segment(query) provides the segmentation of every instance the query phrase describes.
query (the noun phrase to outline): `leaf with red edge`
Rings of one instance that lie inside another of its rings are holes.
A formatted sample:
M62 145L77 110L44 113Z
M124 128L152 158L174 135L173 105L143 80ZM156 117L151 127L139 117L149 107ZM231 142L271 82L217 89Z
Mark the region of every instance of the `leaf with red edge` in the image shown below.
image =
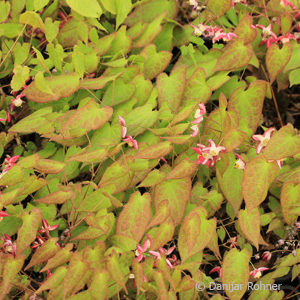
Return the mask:
M95 130L99 128L105 124L109 120L113 113L113 108L106 106L100 108L99 103L98 105L94 99L90 99L85 105L77 109L63 124L61 128L61 134L65 137L73 137L71 133L77 130L80 130L80 137L86 133L91 130Z
M103 300L107 299L109 283L110 276L107 270L103 269L104 270L95 270L93 276L91 283L90 283L88 291L89 291L92 297L92 299L96 299Z
M231 152L233 151L241 145L247 137L247 135L245 132L235 128L231 128L228 132L226 132L223 138L222 146L226 148L226 152Z
M276 162L267 162L263 157L259 156L254 158L247 163L247 166L244 171L244 176L243 180L242 187L243 194L247 209L250 210L259 206L265 199L267 195L268 191L270 185L276 177L279 170L279 168Z
M168 199L170 208L171 217L175 224L175 226L179 224L183 217L186 205L190 197L191 191L191 180L189 176L187 178L167 180L155 186L154 191L153 200L154 198L154 205L155 211L159 210L162 202L166 199Z
M80 289L80 285L82 285L82 281L81 279L85 276L88 271L88 266L83 260L82 256L78 253L74 253L71 257L70 264L69 264L67 272L63 280L63 298L66 298L66 296L71 295L74 291L76 286L76 290Z
M149 193L145 193L142 195L137 191L130 196L130 200L128 202L123 208L117 220L116 229L116 234L119 235L127 236L136 240L136 242L139 242L143 236L145 232L151 216L151 196Z
M217 18L223 16L231 7L232 0L219 0L217 1L213 0L209 0L207 4L208 11L209 15L212 15L212 17Z
M176 112L179 107L185 90L186 74L187 69L185 65L174 69L169 76L165 73L160 74L157 78L156 82L158 91L158 102L160 107L166 102L171 110L171 111Z
M67 201L67 200L72 199L75 197L75 193L70 189L65 189L67 190L61 190L51 193L44 197L37 199L34 200L34 201L47 204L62 204Z
M164 222L170 215L170 208L168 199L166 199L160 203L160 207L159 208L155 213L147 227L148 228L158 225Z
M40 159L35 163L34 167L38 172L42 173L53 174L57 174L61 172L65 167L66 165L67 164L62 162L48 159Z
M149 159L157 159L161 157L163 157L169 153L173 148L170 142L160 142L160 143L152 145L143 149L139 150L139 151L136 156L136 158Z
M283 216L287 224L291 225L295 222L296 222L298 217L300 214L299 195L300 197L300 184L295 182L287 182L283 184L281 191L280 201L281 203Z
M145 47L141 53L141 56L145 57L146 60L144 64L144 73L145 79L149 79L151 80L157 76L159 74L167 67L170 62L173 54L167 51L163 51L157 52L156 50L156 46L152 44L148 45L150 46Z
M144 271L143 264L140 264L136 258L134 258L132 262L132 269L134 276L134 278L137 290L137 294L139 294L141 289L144 282Z
M114 80L118 77L123 73L123 71L114 75L109 76L105 76L103 75L97 78L87 79L82 79L80 82L80 88L83 89L91 89L96 90L104 88L107 83Z
M186 87L184 93L184 100L188 103L190 103L192 99L193 100L198 103L206 103L209 99L211 95L211 88L207 85L205 72L203 68L199 67L193 73L188 79L186 85ZM173 118L176 119L176 116Z
M224 259L222 267L222 282L225 287L225 291L228 297L233 300L237 300L241 299L246 291L249 277L249 268L250 254L246 248L240 251L233 247L227 254ZM229 287L239 286L239 289L233 289Z
M173 168L171 172L167 175L165 179L178 179L193 175L196 172L197 168L197 164L196 162L189 159L190 158L185 158L177 165Z
M245 210L240 210L238 216L239 225L240 225L242 231L250 242L258 249L259 240L260 236L260 214L258 208L255 208L248 212L246 208Z
M36 250L31 259L29 264L26 266L25 270L26 270L33 266L44 262L51 258L58 252L60 248L57 243L58 242L58 238L51 238L44 243Z
M113 250L111 255L107 256L106 259L106 263L107 269L109 272L112 278L124 289L126 294L128 294L126 286L126 280L121 268L120 263L120 261L118 257L118 254Z
M0 287L1 296L0 297L2 299L4 299L4 296L9 292L13 285L17 275L21 270L23 266L25 258L23 255L20 255L15 258L11 255L7 255L5 259L5 261L3 267L2 279Z
M250 136L255 132L259 123L261 119L261 115L265 96L266 92L266 82L261 80L256 80L251 83L247 90L242 87L235 89L233 93L231 94L228 106L228 111L233 111L237 113L239 118L239 129L245 132Z
M70 259L72 253L71 251L73 247L73 245L74 244L70 243L65 246L65 247L60 249L53 257L49 259L47 263L40 271L41 272L43 272L49 269L52 269L64 264L68 262Z
M257 34L257 30L255 28L251 28L252 23L253 25L253 20L252 16L248 15L245 15L239 22L239 23L234 32L238 37L238 38L243 40L245 44L247 44L253 42L255 39Z
M38 294L46 290L52 290L58 288L62 283L67 273L67 268L63 266L57 268L51 277L50 277L45 281L42 284L36 292L36 294Z
M16 240L17 255L22 253L36 238L36 235L42 221L42 211L38 208L33 208L30 214L25 214L27 215L22 216L23 223L19 230L18 231L17 242Z
M251 44L245 45L244 46L243 41L239 40L237 40L233 42L226 45L222 54L218 59L218 60L213 70L214 72L221 71L230 71L238 69L248 65L253 55L253 49Z
M153 242L152 245L151 250L155 250L159 248L160 247L162 247L172 240L174 234L175 228L174 223L171 218L168 218L164 223L160 224L160 226L155 228L155 227L150 230L150 232L154 231L154 235L151 234Z
M206 220L207 212L203 207L199 206L191 211L184 219L180 228L178 240L178 247L180 255L182 262L185 262L189 258L203 250L208 244L212 238L216 230L216 219Z
M274 132L271 138L263 152L264 157L268 160L278 160L289 157L293 156L300 152L300 136L291 124L287 124L287 125L283 127L278 131Z
M266 56L266 65L269 73L270 79L270 83L272 83L288 63L292 55L292 45L289 41L288 43L284 43L283 47L280 49L278 45L274 43L271 44L267 51Z
M40 103L44 103L53 101L70 96L76 91L78 90L80 84L79 77L76 73L72 73L65 75L66 74L55 76L45 78L46 83L53 92L53 94L49 94L41 91L38 88L35 81L29 84L29 85L23 92L27 99L36 102Z

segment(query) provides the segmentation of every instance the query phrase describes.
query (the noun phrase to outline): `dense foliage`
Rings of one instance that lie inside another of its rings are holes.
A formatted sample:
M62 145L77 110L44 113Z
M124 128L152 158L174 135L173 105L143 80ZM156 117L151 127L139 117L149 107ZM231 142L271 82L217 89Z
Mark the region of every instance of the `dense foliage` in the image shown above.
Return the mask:
M299 104L295 101L300 80L300 49L299 0L203 0L199 1L153 0L1 0L0 5L0 127L0 150L2 158L0 181L0 299L237 299L282 299L297 293L297 278L300 272L299 222L300 176L300 136L297 130L296 116L299 112ZM276 288L285 276L288 283Z

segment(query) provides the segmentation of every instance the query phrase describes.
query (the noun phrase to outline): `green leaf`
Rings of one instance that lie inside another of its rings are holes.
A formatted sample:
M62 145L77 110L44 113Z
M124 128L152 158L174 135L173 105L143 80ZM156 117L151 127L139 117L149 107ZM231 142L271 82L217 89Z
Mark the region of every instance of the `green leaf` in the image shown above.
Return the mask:
M159 74L167 67L170 62L172 57L172 53L166 51L156 52L156 46L152 44L146 47L145 47L141 53L141 54L146 60L144 64L144 73L145 79L150 79L150 80L154 78Z
M300 192L300 186L299 182L298 184L294 182L287 182L282 185L280 200L282 208L282 213L284 218L287 223L287 224L291 225L295 222L296 222L298 217L300 214L299 198Z
M160 143L152 145L143 149L139 150L139 151L136 156L136 158L151 159L157 159L166 155L170 152L173 148L170 142L160 142Z
M107 270L103 269L104 270L95 270L93 276L93 278L89 286L88 290L93 298L94 299L104 300L107 299L109 283L110 276Z
M190 158L185 158L177 165L173 168L171 172L167 175L165 179L178 179L190 176L194 177L193 176L196 171L198 166L196 162L189 159Z
M222 147L223 145L226 149L226 152L231 152L233 151L241 145L247 137L247 135L245 132L235 128L231 128L230 130L226 132L223 138Z
M245 45L244 45L242 41L238 40L236 40L231 43L227 44L221 56L219 57L217 62L213 70L214 72L219 71L229 71L238 69L248 65L253 55L253 50L251 44Z
M126 286L126 280L121 268L120 261L118 257L118 254L113 250L112 254L109 256L107 258L106 265L107 263L107 268L112 278L125 290L126 294L128 294Z
M275 132L272 136L266 147L263 151L263 156L268 160L279 160L284 158L291 157L295 155L300 152L300 136L291 124L287 124L278 131Z
M98 18L101 16L102 12L101 8L97 0L85 0L84 2L80 0L66 0L67 3L74 11L83 16L93 18Z
M23 92L27 99L36 102L40 103L44 103L54 101L72 95L79 87L79 77L76 73L71 73L67 75L61 75L50 77L45 78L45 80L50 89L54 92L54 95L49 94L42 92L38 89L35 81L32 82Z
M259 206L265 199L267 195L270 184L272 183L277 174L279 170L278 166L276 162L267 162L263 157L259 156L254 158L247 163L247 166L244 171L244 175L242 187L243 194L247 209L250 210Z
M25 214L27 215L22 216L23 223L19 230L18 231L17 241L16 242L17 254L21 254L24 250L26 250L29 245L36 239L36 235L39 228L41 224L42 218L42 214L41 210L37 208L33 208L30 214Z
M29 77L29 69L27 66L15 65L13 72L14 74L11 83L11 89L12 87L13 91L17 91L19 90L24 86L25 82Z
M3 269L1 268L5 276L3 276L1 284L1 295L4 296L8 293L13 286L13 283L16 279L17 274L20 272L23 266L25 258L23 255L19 255L15 258L11 255L5 258L4 262ZM3 263L1 260L1 264Z
M146 104L146 105L138 107L133 110L128 114L125 117L127 129L128 134L134 136L135 136L142 133L153 126L157 120L158 118L158 111L154 110L152 110L152 106Z
M83 260L80 254L76 253L72 253L74 254L71 257L70 264L69 264L67 272L63 280L63 298L66 298L67 295L70 295L75 292L75 287L76 289L77 290L83 288L84 284L84 282L82 287L81 288L82 282L81 278L82 279L86 274L88 270L88 266L87 265Z
M187 261L187 259L198 253L204 249L208 244L212 238L215 232L216 228L216 219L206 220L207 214L206 210L202 207L197 207L190 212L184 219L180 228L178 239L178 245L180 256L183 262Z
M172 19L176 16L177 10L177 4L175 0L154 0L150 1L147 1L143 2L137 6L135 10L131 13L125 21L125 24L129 25L130 27L141 21L144 22L148 23L152 22L155 18L165 12L167 13L166 18L171 19ZM105 0L106 3L109 0Z
M230 203L236 215L240 207L243 199L242 190L243 175L243 171L233 167L236 161L235 157L232 153L228 153L223 155L221 160L216 163L216 173L219 186L226 199Z
M40 91L46 94L55 95L54 93L49 86L46 81L44 77L44 75L42 71L39 71L35 76L35 82L36 86L39 90Z
M240 210L238 216L238 221L242 231L245 235L249 241L251 241L254 246L258 249L258 245L260 237L260 214L258 208L255 208L248 212L246 208L245 210Z
M156 169L155 169L149 173L146 177L139 185L139 187L148 187L153 186L160 183L164 178L165 176L165 174Z
M38 11L44 8L49 2L49 0L34 0L34 10L37 11Z
M6 20L9 14L10 10L11 7L9 2L3 1L1 1L0 4L0 23L1 23Z
M39 159L34 166L34 167L37 171L41 173L52 174L57 174L59 173L65 168L66 164L66 163L61 162L53 160L47 159Z
M116 10L117 15L116 18L116 30L120 26L127 16L131 10L132 9L132 5L131 0L115 0Z
M45 35L48 42L51 43L57 36L58 35L60 22L57 21L53 22L52 22L51 18L46 18L45 23Z
M294 85L299 85L300 83L300 68L299 68L297 69L296 69L290 72L289 75L290 87Z
M46 29L44 24L40 16L40 15L35 12L31 11L27 11L21 15L20 14L19 21L22 24L27 24L31 26L35 29L38 28L45 32Z
M233 300L237 300L241 299L246 291L249 277L249 267L250 255L247 249L240 251L233 247L227 254L224 259L222 267L222 282L225 287L225 291L228 297ZM230 287L238 286L240 288L234 289Z
M14 61L15 65L19 65L24 63L24 62L27 58L29 54L30 46L30 44L28 43L23 43L22 45L19 43L17 43L13 50L14 57Z
M47 261L55 255L60 249L59 245L57 244L58 240L58 238L51 238L44 243L36 250L31 259L29 263L24 270L26 270L33 266L44 262Z
M75 69L75 70L78 74L81 79L82 79L85 72L85 66L84 61L85 57L83 53L77 50L77 46L75 46L72 55L72 63Z
M179 67L175 69L174 68L169 77L166 73L160 74L157 78L156 82L158 91L158 100L160 108L165 101L171 110L176 113L180 105L183 95L185 89L186 75L186 67Z
M245 132L250 136L255 132L260 121L266 90L266 82L261 80L256 80L251 83L247 90L242 87L236 89L231 95L228 106L228 111L233 111L237 113L239 118L239 129Z
M156 211L154 216L151 219L151 221L147 227L148 228L161 224L166 221L166 220L170 215L170 209L169 202L166 198L165 200L161 202L159 209L159 210Z
M257 35L257 31L255 28L251 28L252 23L253 25L253 20L252 16L248 15L245 15L239 22L239 23L234 32L238 37L238 38L243 40L245 44L246 44L250 43L254 41Z
M116 80L110 83L103 97L103 104L105 105L114 106L127 101L132 97L135 91L135 87L133 83L125 83L123 79L119 78L116 79Z
M46 280L45 280L36 292L36 294L38 294L44 291L49 289L52 290L58 288L62 283L67 273L67 268L63 266L62 266L58 268L57 268L53 274L51 274L53 275Z
M62 204L68 200L74 198L75 194L74 193L71 189L66 189L66 191L62 190L57 191L49 194L41 198L37 199L34 200L37 202L44 203L49 205L50 204Z
M192 100L198 103L206 103L211 95L211 90L209 86L207 84L205 80L206 74L205 76L205 71L200 67L195 70L192 75L188 78L186 86L184 93L184 103L188 103Z
M276 78L279 74L285 67L289 61L292 55L292 44L289 42L284 44L281 50L278 45L274 43L270 44L272 45L268 48L266 55L266 65L269 73L270 79L270 83L272 83Z
M213 0L209 0L207 4L208 12L211 13L214 18L217 18L223 16L231 7L231 0L221 0L217 1L217 2Z
M143 236L145 232L151 216L151 197L149 193L146 193L141 196L140 192L136 192L131 195L129 200L127 204L123 208L117 220L116 229L116 234L121 235L132 238L138 243Z
M169 199L170 212L172 220L173 219L175 226L179 224L182 219L184 214L185 208L190 197L191 191L191 181L190 176L186 178L167 180L155 186L154 191L153 200L154 198L154 205L155 211L159 210L162 203L165 199Z

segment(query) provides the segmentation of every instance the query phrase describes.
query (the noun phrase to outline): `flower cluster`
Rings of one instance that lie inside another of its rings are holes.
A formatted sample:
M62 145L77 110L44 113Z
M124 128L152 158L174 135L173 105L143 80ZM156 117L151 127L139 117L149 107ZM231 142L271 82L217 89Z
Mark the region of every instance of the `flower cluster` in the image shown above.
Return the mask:
M50 236L49 232L52 231L56 230L59 226L59 224L53 225L51 227L45 219L42 219L42 228L37 232L41 234L41 236L37 236L37 241L35 241L31 247L31 248L35 249L41 246L46 240L50 238Z
M194 34L197 36L203 36L207 38L211 38L213 43L218 42L216 41L222 40L225 42L232 40L232 38L237 37L237 35L233 33L225 33L221 27L205 25L201 23L197 26L196 26L192 24L191 26L192 26L194 30Z
M7 253L12 254L14 257L15 259L16 255L16 243L12 241L11 237L6 234L4 234L4 238L2 237L0 237L0 239L4 242L2 246L2 248L6 254Z
M168 257L174 251L175 247L175 246L172 247L167 250L167 249L161 247L156 251L151 251L153 250L147 251L151 248L152 244L152 238L147 234L146 233L147 238L142 246L138 244L136 249L135 254L137 257L138 262L140 262L144 260L148 255L149 254L155 257L155 261L153 267L155 267L158 260L162 258L162 256ZM174 254L170 257L166 258L166 262L169 268L173 269L172 268L180 263L175 254Z
M199 104L199 108L196 111L194 117L195 118L193 122L192 120L192 124L195 124L191 126L191 128L193 131L194 132L190 135L193 137L196 136L199 132L199 125L203 120L203 116L205 115L206 111L205 105L203 103Z
M135 147L133 148L138 149L138 144L136 140L131 137L133 136L126 135L127 131L126 123L124 119L120 116L118 116L119 121L122 127L122 137L123 141L127 143L130 147Z
M269 268L265 267L261 267L257 269L255 269L249 273L249 275L257 279L261 277L262 276L262 272L266 270L269 270ZM218 277L222 278L222 268L218 266L219 267L215 267L208 273L210 274L216 272L218 273Z
M197 144L197 148L193 146L193 150L197 153L198 153L198 158L197 163L200 164L208 166L206 167L214 166L216 160L221 152L226 150L225 147L219 146L217 146L215 142L211 139L209 139L209 146L206 146L201 144Z
M270 24L266 27L260 24L255 25L257 26L252 25L251 27L254 28L258 28L262 30L261 37L262 35L262 40L260 44L260 46L264 44L266 44L267 48L269 48L272 43L278 44L279 42L283 43L283 44L288 42L291 40L296 40L296 38L293 34L289 33L284 34L286 35L276 37L278 36L272 31L272 24Z

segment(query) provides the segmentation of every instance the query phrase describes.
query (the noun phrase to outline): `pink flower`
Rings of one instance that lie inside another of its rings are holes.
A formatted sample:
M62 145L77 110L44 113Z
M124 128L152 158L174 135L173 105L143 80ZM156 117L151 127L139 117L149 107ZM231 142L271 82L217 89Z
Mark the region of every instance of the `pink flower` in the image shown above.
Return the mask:
M15 165L17 161L20 157L19 155L11 157L8 154L4 161L4 164L5 166L3 170L3 174L7 172L9 170Z
M147 238L142 246L138 244L136 249L135 254L137 257L138 262L140 262L144 260L146 256L145 254L147 251L147 250L151 248L152 244L152 238L147 234L146 233Z
M213 166L214 166L215 162L215 161L219 155L220 152L225 151L225 147L219 146L218 147L212 139L209 139L209 145L207 148L206 146L201 144L197 144L198 148L193 147L193 150L197 152L198 154L198 159L197 163L200 164L208 166L206 167Z
M158 251L149 251L149 255L150 254L156 257L156 260L161 258L162 255L167 256L168 256L174 251L175 247L175 245L167 250L164 248L159 248ZM166 262L169 268L172 269L173 269L174 266L178 264L178 261L176 255L173 254L171 258L166 258ZM155 264L154 262L154 266L155 268Z
M266 251L261 255L263 256L261 256L264 261L270 261L270 260L272 256L271 252L270 251Z
M125 136L127 137L123 138L123 141L128 143L127 144L131 147L133 146L135 149L138 149L138 145L137 141L132 138L132 136Z
M195 36L200 36L204 35L204 34L207 29L209 27L201 23L197 26L196 26L192 24L190 25L192 26L194 30L193 34L197 35Z
M276 162L278 165L280 169L281 169L281 168L283 165L283 159L281 160L276 160Z
M30 247L33 249L39 248L46 240L42 237L41 236L37 236L37 241L33 242L33 245Z
M245 169L246 162L245 164L245 162L239 154L235 153L234 154L238 159L235 163L234 167L238 169L242 169L241 170Z
M222 276L222 268L220 267L216 267L212 269L209 273L210 274L214 272L217 272L218 273L218 277L221 278Z
M232 33L226 33L222 32L220 33L215 35L215 36L212 40L213 44L214 43L219 40L222 40L226 42L230 41L233 37L237 38L238 36L236 34Z
M13 255L15 259L16 255L16 244L13 242L12 241L11 237L6 234L4 234L5 238L1 237L1 240L5 242L4 243L3 246L5 251L8 253Z
M281 6L283 7L290 6L294 11L296 8L293 4L293 3L288 0L281 0L280 3Z
M122 127L122 138L125 138L126 136L127 131L126 124L125 120L120 116L118 116L119 121Z
M269 268L263 267L256 269L250 272L250 276L251 276L255 278L260 278L262 276L262 272L266 270L269 270Z
M49 268L47 271L46 269L47 277L48 278L52 276L51 270Z
M21 98L25 96L24 94L19 94L17 97L12 99L11 101L10 110L13 111L14 107L18 107L22 106L23 102L23 100Z
M193 132L191 135L191 137L194 137L198 135L199 131L198 125L195 125L191 126L191 128Z
M0 211L0 217L6 217L10 215L8 214L4 211Z
M198 124L202 122L203 120L203 116L206 112L206 109L204 104L200 102L199 107L196 111L194 116L195 120L191 123L196 124Z
M48 238L50 237L49 232L52 231L56 230L59 226L59 224L53 225L51 227L45 219L42 219L42 228L39 230L37 231L41 234L46 234L44 235Z
M278 37L277 41L278 41L284 44L285 43L289 42L291 40L296 40L296 38L293 34L289 33L288 33L283 36Z
M272 25L270 24L266 27L262 25L258 24L257 23L256 27L262 30L261 37L262 35L262 40L260 44L260 46L264 44L266 44L267 48L269 48L272 43L277 43L277 38L276 34L272 31Z
M262 151L266 146L270 139L272 135L276 128L272 127L265 131L263 135L253 135L252 138L256 141L258 142L256 149L256 153L259 154L262 152Z

